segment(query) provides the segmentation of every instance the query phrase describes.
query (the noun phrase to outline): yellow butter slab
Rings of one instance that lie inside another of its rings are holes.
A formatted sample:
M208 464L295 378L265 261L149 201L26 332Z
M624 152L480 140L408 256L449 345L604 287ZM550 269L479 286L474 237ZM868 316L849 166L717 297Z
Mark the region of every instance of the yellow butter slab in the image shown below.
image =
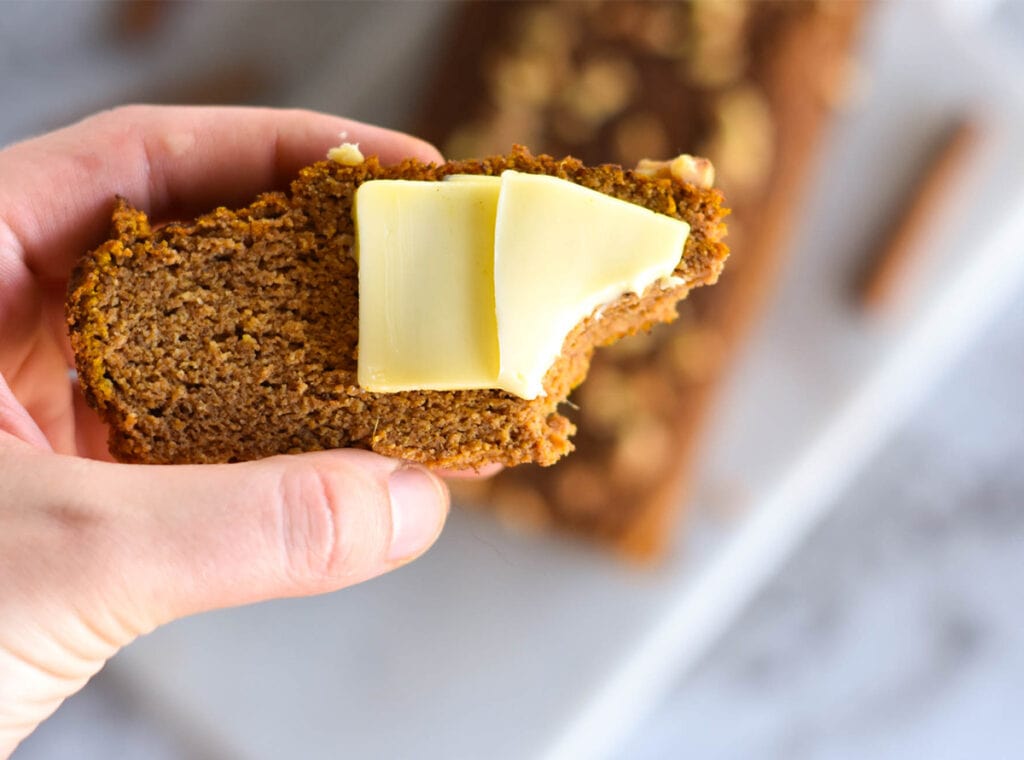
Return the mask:
M359 260L359 338L358 383L371 391L451 390L495 387L499 359L493 295L493 253L498 184L374 180L361 185L356 195L355 207Z
M500 358L499 387L529 400L543 394L543 377L559 355L568 332L599 307L630 291L639 294L656 281L671 276L681 257L690 226L684 222L555 177L507 171L502 174L495 233L494 285Z

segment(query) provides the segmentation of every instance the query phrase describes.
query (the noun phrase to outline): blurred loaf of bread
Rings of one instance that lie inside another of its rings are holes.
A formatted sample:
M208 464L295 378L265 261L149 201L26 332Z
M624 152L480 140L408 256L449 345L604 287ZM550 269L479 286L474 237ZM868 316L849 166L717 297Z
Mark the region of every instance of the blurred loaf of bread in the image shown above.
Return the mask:
M828 114L845 98L854 34L864 7L854 2L701 2L690 3L627 2L469 3L456 11L444 59L426 92L416 132L438 144L449 158L492 154L520 141L555 155L570 154L592 163L614 161L632 167L639 159L688 152L710 157L733 213L729 220L730 267L716 287L697 292L681 305L682 318L597 355L586 383L570 399L579 431L574 455L555 468L518 467L490 481L465 484L462 501L492 509L508 521L527 528L569 530L636 558L656 558L668 545L685 501L704 423L729 364L770 292L791 228L799 222L804 189Z

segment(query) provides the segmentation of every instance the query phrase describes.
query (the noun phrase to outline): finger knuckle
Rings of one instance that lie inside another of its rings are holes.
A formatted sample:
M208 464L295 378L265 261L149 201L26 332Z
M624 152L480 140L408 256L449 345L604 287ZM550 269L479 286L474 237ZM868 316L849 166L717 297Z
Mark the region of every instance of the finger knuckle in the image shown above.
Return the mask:
M333 578L340 566L344 566L349 552L344 542L339 539L339 523L342 510L342 495L334 477L320 468L306 464L294 464L285 468L279 478L275 508L278 540L282 549L285 572L294 579L312 580Z

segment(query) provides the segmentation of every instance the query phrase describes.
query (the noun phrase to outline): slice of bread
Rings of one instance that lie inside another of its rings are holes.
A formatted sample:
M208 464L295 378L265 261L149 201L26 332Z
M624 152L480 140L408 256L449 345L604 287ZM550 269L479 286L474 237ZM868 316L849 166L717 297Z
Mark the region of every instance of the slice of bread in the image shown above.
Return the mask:
M71 283L66 314L81 386L88 402L110 426L110 451L121 461L170 463L238 461L281 453L353 446L441 468L471 468L489 464L552 463L572 449L573 426L557 408L585 377L594 348L676 317L676 305L693 286L715 283L726 257L723 199L718 191L662 175L650 176L613 166L588 167L574 159L532 155L518 145L510 155L433 165L410 160L385 168L373 157L354 167L326 160L303 170L288 193L268 193L237 212L222 207L190 223L151 228L145 214L120 198L114 212L111 239L82 259ZM553 175L688 222L691 230L675 274L684 283L664 290L656 283L640 296L627 294L601 309L600 318L586 317L566 338L561 355L544 379L545 395L530 401L499 390L369 392L357 386L358 300L352 205L358 184L371 179L439 180L450 174L498 174L506 169Z

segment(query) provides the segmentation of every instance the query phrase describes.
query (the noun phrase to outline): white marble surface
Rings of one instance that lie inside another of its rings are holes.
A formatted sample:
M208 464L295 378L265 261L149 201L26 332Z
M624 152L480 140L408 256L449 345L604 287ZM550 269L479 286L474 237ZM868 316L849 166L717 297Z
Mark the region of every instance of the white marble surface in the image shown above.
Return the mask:
M624 758L1012 758L1024 754L1024 726L1019 709L1024 697L1024 423L1024 295L1013 306L838 500L829 516L692 674L679 684L670 700L640 727L620 757Z

